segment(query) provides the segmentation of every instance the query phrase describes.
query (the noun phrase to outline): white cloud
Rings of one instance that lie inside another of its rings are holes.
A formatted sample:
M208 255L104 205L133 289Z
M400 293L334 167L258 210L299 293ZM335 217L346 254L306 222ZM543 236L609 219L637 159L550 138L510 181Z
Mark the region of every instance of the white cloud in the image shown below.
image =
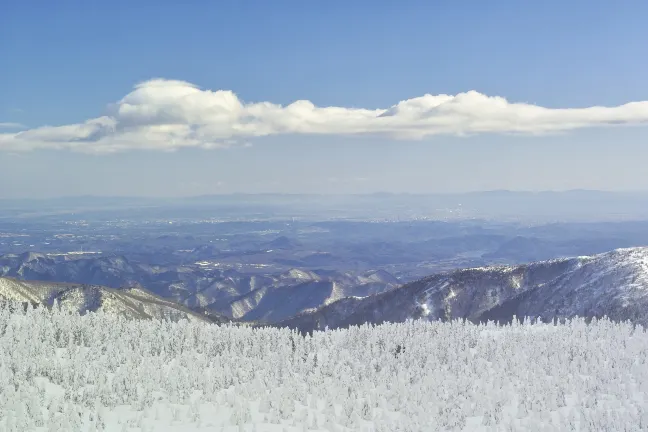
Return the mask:
M26 127L20 123L12 122L0 122L0 129L23 129Z
M335 107L318 107L309 101L300 100L286 106L266 102L244 103L233 92L225 90L209 91L183 81L155 79L137 85L134 90L109 108L107 115L76 124L60 126L46 126L18 132L0 134L0 150L18 151L45 148L101 153L138 149L173 151L184 147L219 148L245 143L254 137L285 134L350 135L368 134L386 136L401 140L420 139L436 135L465 135L487 133L543 134L596 126L642 124L648 122L648 101L633 102L613 107L601 107L553 109L522 103L512 103L501 97L491 97L472 91L455 95L426 95L400 102L386 109L370 109Z

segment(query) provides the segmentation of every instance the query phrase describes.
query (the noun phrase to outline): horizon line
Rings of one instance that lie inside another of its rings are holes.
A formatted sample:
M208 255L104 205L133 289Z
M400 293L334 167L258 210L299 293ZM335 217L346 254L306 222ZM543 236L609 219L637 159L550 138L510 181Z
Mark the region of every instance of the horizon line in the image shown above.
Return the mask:
M256 196L281 196L285 197L312 196L330 197L377 196L453 196L487 194L526 194L531 195L550 194L585 193L612 194L647 194L648 190L611 190L574 188L576 189L553 190L549 189L541 190L488 189L457 192L393 192L383 191L360 193L329 193L305 192L301 193L281 192L227 192L192 195L164 196L148 195L95 195L89 194L53 196L49 197L0 197L0 201L41 201L75 199L134 199L157 200L176 200L217 197Z

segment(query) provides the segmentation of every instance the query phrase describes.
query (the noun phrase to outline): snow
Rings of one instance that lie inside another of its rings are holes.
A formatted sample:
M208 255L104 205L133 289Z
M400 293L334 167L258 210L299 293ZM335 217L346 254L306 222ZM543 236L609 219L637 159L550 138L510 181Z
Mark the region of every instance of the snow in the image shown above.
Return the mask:
M592 431L645 430L648 426L648 334L640 327L603 320L587 323L578 319L557 325L547 324L475 325L462 321L441 322L409 321L405 323L356 327L301 336L286 329L221 326L189 321L131 320L101 312L81 316L58 310L10 308L6 303L0 310L0 431L274 431L522 431L559 430Z
M66 256L87 255L91 255L102 254L102 252L100 251L68 251L70 252L58 253L48 253L45 255L49 257Z
M282 274L282 277L287 278L299 280L318 280L320 279L318 275L312 272L299 269L293 268Z
M475 321L486 319L508 320L513 313L522 316L540 317L545 320L577 316L592 317L607 316L619 321L628 319L648 327L648 247L638 247L618 250L588 257L557 259L507 267L496 266L456 270L440 273L364 299L351 305L343 302L333 303L311 314L301 314L287 324L303 330L320 329L322 321L332 329L363 322L403 321L408 318L424 317L429 320L463 318Z
M42 304L50 306L55 302L63 309L69 312L78 313L100 310L114 314L121 314L134 318L164 318L185 319L203 321L210 321L200 314L194 313L171 301L154 295L142 289L128 289L118 290L97 286L48 282L26 281L0 277L0 299L19 302L28 302L34 304Z
M430 309L427 303L417 303L421 310L422 311L421 314L422 317L426 317L430 315Z

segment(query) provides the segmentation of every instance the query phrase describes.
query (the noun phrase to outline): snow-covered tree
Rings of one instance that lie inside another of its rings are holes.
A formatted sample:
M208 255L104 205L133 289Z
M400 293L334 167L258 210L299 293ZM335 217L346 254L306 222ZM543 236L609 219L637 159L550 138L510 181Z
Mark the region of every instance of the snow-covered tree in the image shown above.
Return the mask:
M636 430L648 424L644 399L648 393L648 337L642 328L601 318L589 324L577 318L558 325L515 321L509 325L474 325L467 322L413 322L355 327L303 336L285 329L218 326L191 322L133 321L103 313L80 316L57 310L0 307L0 429L103 430L119 427L162 428L174 421L174 425L221 425L223 419L249 431L249 423L264 422L295 430L324 428L342 430L425 430L460 429L472 423L494 430L541 430L550 424L560 430ZM117 427L114 423L121 415L124 421Z

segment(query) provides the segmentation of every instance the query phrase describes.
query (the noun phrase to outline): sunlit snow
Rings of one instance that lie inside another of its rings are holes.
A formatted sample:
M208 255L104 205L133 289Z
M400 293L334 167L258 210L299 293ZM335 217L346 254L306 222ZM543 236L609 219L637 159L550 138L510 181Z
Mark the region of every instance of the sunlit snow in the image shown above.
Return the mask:
M182 321L132 320L97 312L81 316L60 311L10 309L4 305L0 312L0 430L7 431L316 431L537 431L550 430L603 431L644 430L648 425L648 333L627 323L570 321L562 325L517 323L504 327L454 321L447 323L420 321L315 333L305 337L285 329L257 329Z

